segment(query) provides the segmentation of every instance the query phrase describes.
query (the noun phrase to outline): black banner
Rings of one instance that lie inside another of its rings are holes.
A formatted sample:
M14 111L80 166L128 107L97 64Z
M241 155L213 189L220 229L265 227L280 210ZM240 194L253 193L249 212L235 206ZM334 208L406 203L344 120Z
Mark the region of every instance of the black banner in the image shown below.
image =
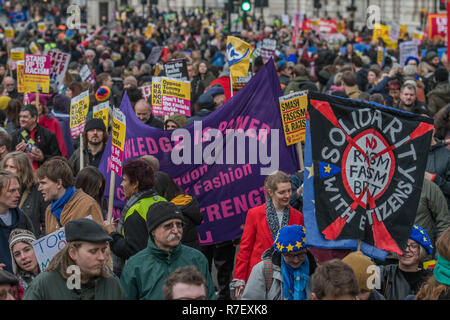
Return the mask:
M408 238L414 221L422 187L428 151L431 141L433 123L432 119L373 104L311 92L309 96L308 112L310 120L314 174L314 184L316 216L319 229L327 240L360 239L381 249L400 253Z

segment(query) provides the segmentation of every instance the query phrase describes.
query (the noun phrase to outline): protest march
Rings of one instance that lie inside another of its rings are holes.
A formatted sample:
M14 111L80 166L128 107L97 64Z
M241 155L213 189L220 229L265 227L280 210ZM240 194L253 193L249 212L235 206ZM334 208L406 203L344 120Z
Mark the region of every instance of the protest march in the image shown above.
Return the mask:
M66 1L0 1L0 300L259 300L259 305L242 305L236 314L267 314L271 307L260 301L289 300L450 300L450 123L449 28L450 4L423 17L424 24L418 29L398 21L380 20L371 27L356 25L340 16L307 15L300 10L268 20L248 13L254 1L241 1L238 18L233 21L228 5L219 10L201 8L165 9L153 2L142 1L142 14L129 4L102 11L99 24L90 26L83 17L76 27L68 22L79 7ZM189 304L179 314L214 316L223 311L209 305L204 310Z

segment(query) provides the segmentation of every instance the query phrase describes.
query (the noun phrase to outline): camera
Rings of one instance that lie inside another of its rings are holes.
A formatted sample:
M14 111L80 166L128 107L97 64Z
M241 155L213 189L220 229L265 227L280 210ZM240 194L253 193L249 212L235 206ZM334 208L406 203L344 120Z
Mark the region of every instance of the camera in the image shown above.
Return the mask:
M25 152L27 153L31 153L34 147L34 145L30 143L26 143L26 148Z

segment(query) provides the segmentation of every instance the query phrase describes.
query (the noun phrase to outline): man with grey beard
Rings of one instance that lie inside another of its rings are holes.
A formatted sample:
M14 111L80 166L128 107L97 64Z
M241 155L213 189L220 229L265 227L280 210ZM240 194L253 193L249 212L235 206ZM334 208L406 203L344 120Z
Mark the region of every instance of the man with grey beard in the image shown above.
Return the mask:
M127 300L163 300L163 286L166 279L172 272L181 267L188 266L193 266L197 268L206 279L207 293L207 299L216 299L214 288L206 257L199 251L193 248L181 244L183 229L183 215L176 205L171 202L160 201L154 204L150 207L147 213L147 227L149 234L148 247L131 257L127 262L122 272L120 280L126 294Z

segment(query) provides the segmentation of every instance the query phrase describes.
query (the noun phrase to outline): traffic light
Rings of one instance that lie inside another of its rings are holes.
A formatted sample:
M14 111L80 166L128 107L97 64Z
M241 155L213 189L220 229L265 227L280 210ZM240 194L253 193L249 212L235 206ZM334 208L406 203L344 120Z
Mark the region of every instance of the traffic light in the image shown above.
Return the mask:
M440 0L440 3L439 10L446 10L447 8L446 9L446 4L447 0Z
M241 2L241 8L243 12L247 12L251 10L251 2L246 0L245 0Z
M314 8L316 9L320 9L322 6L320 2L320 0L314 0Z

